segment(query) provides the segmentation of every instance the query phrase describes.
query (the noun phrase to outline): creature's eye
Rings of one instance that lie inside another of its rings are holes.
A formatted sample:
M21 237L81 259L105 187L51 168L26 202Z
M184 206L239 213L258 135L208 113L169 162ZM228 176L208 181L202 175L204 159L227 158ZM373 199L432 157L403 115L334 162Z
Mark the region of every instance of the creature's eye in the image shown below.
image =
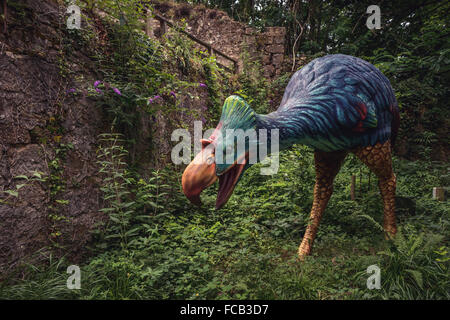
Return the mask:
M214 161L214 157L208 157L206 160L207 165L211 165Z

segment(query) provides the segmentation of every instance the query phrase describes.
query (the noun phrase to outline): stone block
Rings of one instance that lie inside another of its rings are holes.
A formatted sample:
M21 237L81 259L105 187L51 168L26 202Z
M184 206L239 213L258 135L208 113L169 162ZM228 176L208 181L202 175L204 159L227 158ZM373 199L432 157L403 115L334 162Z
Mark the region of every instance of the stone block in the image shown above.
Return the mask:
M265 33L271 36L280 37L284 37L286 33L286 29L283 27L267 27Z
M274 53L284 53L284 46L279 44L272 44L274 45L269 45L265 48L267 52Z
M256 29L252 27L246 27L244 32L246 33L244 34L252 35L256 33Z
M275 65L281 65L284 59L284 55L282 54L274 54L272 57L272 64Z
M273 43L276 44L284 44L285 42L285 36L283 35L284 36L279 36L273 37Z
M271 62L271 54L264 54L262 57L262 61L264 65L270 64Z
M264 68L264 77L269 78L273 76L275 69L273 65L266 65Z

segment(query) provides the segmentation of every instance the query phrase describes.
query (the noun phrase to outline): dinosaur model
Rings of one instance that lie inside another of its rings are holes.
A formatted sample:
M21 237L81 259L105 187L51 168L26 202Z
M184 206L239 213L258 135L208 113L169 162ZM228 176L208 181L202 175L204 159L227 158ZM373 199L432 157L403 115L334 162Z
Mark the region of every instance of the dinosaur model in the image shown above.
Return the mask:
M209 139L202 139L202 150L183 172L182 185L185 194L193 203L200 204L200 192L219 179L219 185L216 208L220 209L230 197L236 184L245 170L250 167L248 143L245 150L235 152L234 162L216 163L216 156L232 149L236 150L236 140L226 138L226 131L230 129L256 129L279 130L279 149L282 150L294 144L303 144L311 147L315 150L314 155L316 178L314 190L314 199L310 216L310 220L298 250L298 256L302 259L311 252L312 245L318 230L320 220L333 191L333 181L348 153L352 152L375 173L379 180L379 187L384 205L384 227L387 237L393 237L396 232L394 205L396 178L392 169L391 150L399 128L399 112L395 96L389 81L376 67L361 59L347 55L335 54L315 59L294 74L287 85L281 104L276 111L266 115L258 114L239 96L231 96L225 100L220 121L214 132Z

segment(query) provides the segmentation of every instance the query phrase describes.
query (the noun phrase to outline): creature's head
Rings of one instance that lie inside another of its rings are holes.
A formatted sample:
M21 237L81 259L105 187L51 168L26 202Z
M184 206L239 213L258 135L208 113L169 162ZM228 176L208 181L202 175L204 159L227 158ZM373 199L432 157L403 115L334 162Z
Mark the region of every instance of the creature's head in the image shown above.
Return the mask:
M221 119L214 132L208 139L202 139L202 150L187 167L184 172L182 178L182 186L185 194L192 203L200 205L200 193L219 179L219 188L216 203L216 209L220 209L229 199L237 183L245 170L250 166L249 159L249 155L253 155L256 153L253 147L255 143L249 143L257 136L249 136L245 134L256 130L256 114L246 102L241 97L235 96L230 96L225 100L222 111Z

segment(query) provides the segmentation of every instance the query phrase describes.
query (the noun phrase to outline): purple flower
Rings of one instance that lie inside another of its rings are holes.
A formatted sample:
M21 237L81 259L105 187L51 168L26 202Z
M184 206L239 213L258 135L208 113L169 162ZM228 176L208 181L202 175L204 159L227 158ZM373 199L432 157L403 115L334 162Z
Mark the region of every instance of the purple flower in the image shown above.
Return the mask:
M94 88L98 88L96 87L102 82L98 80L94 82Z
M201 119L203 126L206 122L206 120L202 115Z
M66 93L72 93L76 92L76 89L74 88L72 88L68 90L67 89Z
M113 90L116 94L121 95L121 94L120 90L114 87L113 86Z
M153 103L154 100L151 98L148 99L149 103Z
M202 87L207 88L207 85L203 83L199 83L199 87Z
M174 91L171 91L170 93L175 99L176 97L176 95Z
M96 92L101 93L103 92L98 88L95 88Z
M159 95L157 95L153 97L154 100L161 99L161 96Z

